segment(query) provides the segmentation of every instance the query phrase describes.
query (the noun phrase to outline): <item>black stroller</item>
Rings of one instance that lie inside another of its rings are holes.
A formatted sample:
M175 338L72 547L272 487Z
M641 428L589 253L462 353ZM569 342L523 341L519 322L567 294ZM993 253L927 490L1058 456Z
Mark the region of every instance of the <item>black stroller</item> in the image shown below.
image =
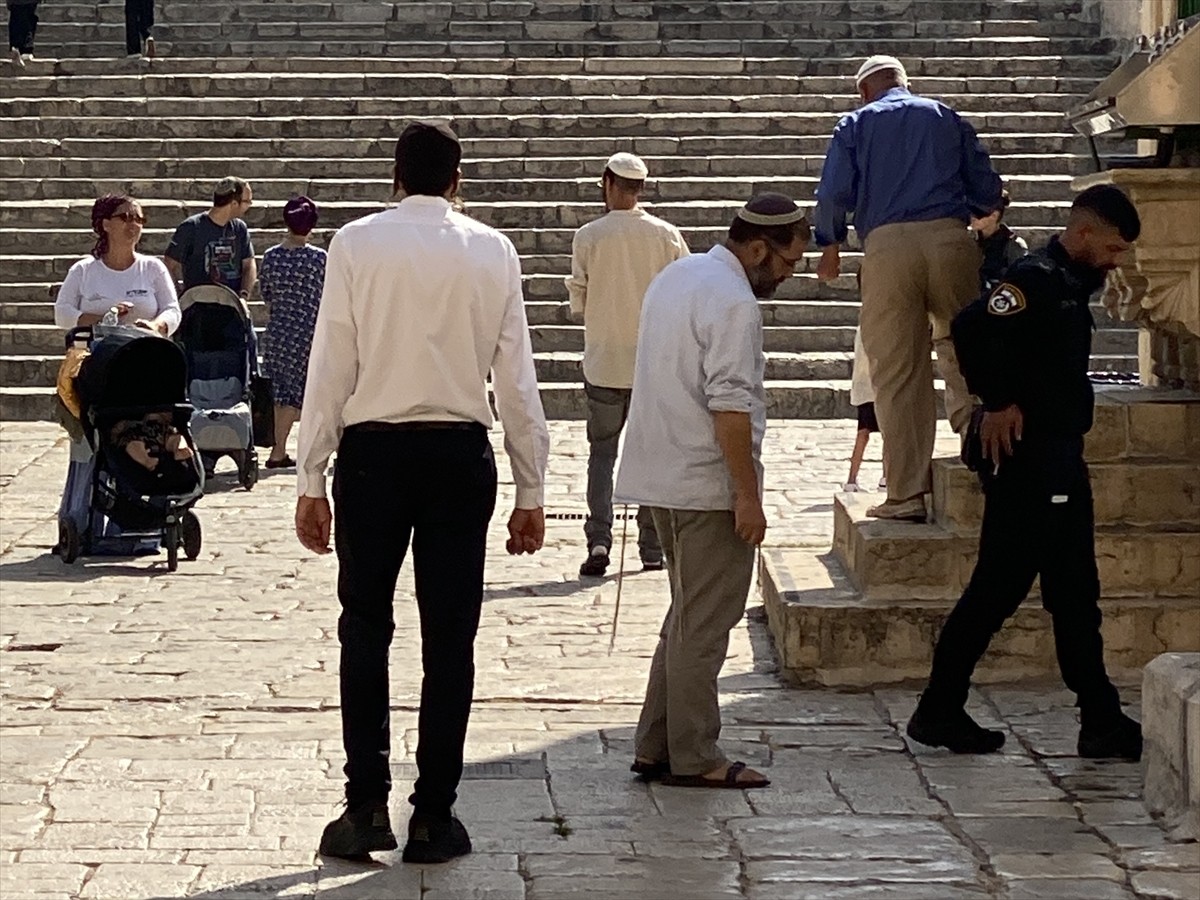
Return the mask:
M190 561L200 554L202 538L200 522L190 508L203 496L203 473L189 431L192 406L185 401L186 365L182 351L169 340L136 328L96 326L73 329L67 336L68 347L86 343L90 350L73 382L79 402L83 440L73 444L67 482L59 514L58 552L65 564L91 554L131 554L148 539L166 546L169 572L177 569L180 546ZM155 429L179 434L178 443L192 450L185 460L163 453L141 464L118 441L137 430Z
M237 466L239 482L249 491L258 480L259 472L251 406L253 380L258 375L257 349L250 313L244 301L225 286L212 284L193 287L181 295L182 321L174 339L183 348L188 370L188 397L195 408L191 429L207 473L211 474L219 458L228 454Z

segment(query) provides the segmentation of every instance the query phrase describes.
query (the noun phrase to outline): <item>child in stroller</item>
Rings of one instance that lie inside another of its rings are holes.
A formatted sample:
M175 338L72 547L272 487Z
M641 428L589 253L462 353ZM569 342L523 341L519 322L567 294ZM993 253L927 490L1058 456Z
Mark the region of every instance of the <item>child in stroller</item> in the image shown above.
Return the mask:
M72 382L80 414L73 430L83 438L72 442L71 463L60 509L58 553L66 564L84 554L129 555L160 542L167 550L168 571L176 570L180 546L188 559L195 559L201 550L201 526L191 509L203 494L203 474L188 431L192 408L185 400L186 365L181 350L170 341L137 328L96 326L73 329L67 336L68 346L86 343L90 349Z

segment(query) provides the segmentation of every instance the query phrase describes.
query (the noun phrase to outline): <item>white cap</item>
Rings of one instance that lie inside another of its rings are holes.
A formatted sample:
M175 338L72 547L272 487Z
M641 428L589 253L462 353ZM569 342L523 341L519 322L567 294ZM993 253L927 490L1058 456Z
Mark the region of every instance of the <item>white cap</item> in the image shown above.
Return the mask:
M901 62L895 57L886 55L875 55L867 59L861 66L856 75L855 82L857 87L868 77L880 71L896 70L901 84L907 84L908 78L905 68Z
M639 181L647 179L648 173L648 167L638 156L627 152L619 152L611 156L606 164L606 169L616 175L627 179Z

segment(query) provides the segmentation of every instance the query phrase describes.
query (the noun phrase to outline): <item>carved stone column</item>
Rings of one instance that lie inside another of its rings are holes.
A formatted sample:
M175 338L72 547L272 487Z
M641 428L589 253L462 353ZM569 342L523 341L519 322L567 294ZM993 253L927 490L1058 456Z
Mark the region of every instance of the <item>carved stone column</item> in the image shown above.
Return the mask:
M1200 168L1141 168L1137 169L1115 169L1075 179L1072 186L1080 191L1097 184L1112 183L1125 190L1139 210L1143 229L1127 263L1111 274L1102 299L1112 315L1127 321L1139 321L1145 329L1139 342L1139 366L1143 383L1200 390Z

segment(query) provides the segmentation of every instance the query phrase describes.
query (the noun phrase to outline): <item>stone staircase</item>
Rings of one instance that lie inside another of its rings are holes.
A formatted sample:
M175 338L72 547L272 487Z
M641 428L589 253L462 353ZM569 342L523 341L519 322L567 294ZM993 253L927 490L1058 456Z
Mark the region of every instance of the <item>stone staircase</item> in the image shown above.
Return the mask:
M924 526L866 519L867 499L849 493L835 497L833 553L824 555L797 548L765 552L761 574L765 602L784 665L802 679L831 684L862 684L925 678L940 625L966 585L975 562L983 503L977 479L954 459L934 461L933 522ZM1106 658L1111 669L1137 670L1163 651L1200 651L1200 404L1194 394L1116 387L1098 392L1095 424L1086 444L1095 501L1097 558L1103 594ZM995 639L979 676L1004 679L1056 673L1052 632L1035 594Z
M851 76L861 56L888 51L904 59L917 90L952 104L977 127L1016 199L1007 219L1033 246L1042 243L1062 222L1071 177L1091 169L1085 143L1067 131L1062 114L1118 61L1085 0L792 0L785 2L582 2L578 0L235 2L228 0L159 3L158 58L151 63L110 58L123 54L123 4L42 0L36 62L0 78L0 416L6 419L46 418L62 342L52 316L52 296L69 266L91 247L88 214L93 198L108 190L127 190L142 199L150 218L141 249L160 254L179 220L206 207L212 183L227 173L252 180L256 202L247 217L260 253L282 237L282 201L302 191L321 204L320 244L344 222L378 209L388 200L394 138L409 117L448 116L464 142L465 199L471 214L506 231L522 253L527 307L547 411L553 417L581 416L582 329L568 318L564 285L573 231L602 212L596 182L605 158L617 149L638 152L652 168L646 205L682 228L694 252L718 241L737 207L755 190L778 189L810 204L828 139L839 115L855 106ZM771 416L828 417L847 415L858 259L852 252L837 284L817 284L815 252L772 301L763 303ZM1100 315L1093 368L1121 372L1136 369L1136 333Z

